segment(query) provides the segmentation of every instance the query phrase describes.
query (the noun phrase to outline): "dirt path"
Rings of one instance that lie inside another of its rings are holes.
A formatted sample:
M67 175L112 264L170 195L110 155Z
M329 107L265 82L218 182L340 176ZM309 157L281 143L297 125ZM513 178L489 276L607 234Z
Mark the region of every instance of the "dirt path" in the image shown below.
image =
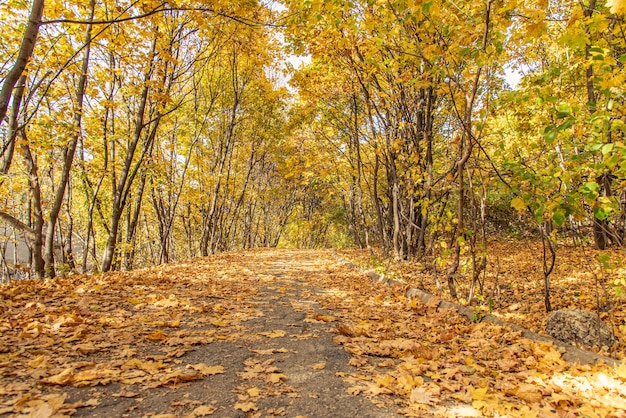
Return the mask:
M74 276L53 281L22 282L0 289L0 416L159 417L286 417L499 416L558 417L573 413L588 416L626 417L626 364L614 369L602 365L580 366L567 363L553 344L525 339L520 333L493 324L473 323L453 310L437 309L437 303L406 300L403 289L374 282L365 274L336 262L330 251L258 250L223 254L182 263L129 272L92 276Z

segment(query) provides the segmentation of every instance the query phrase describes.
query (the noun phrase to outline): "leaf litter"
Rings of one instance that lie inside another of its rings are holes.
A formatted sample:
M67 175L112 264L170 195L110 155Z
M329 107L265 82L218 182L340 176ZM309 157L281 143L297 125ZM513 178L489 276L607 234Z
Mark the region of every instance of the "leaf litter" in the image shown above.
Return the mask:
M391 416L390 410L406 416L507 416L535 417L566 416L626 416L626 366L568 364L553 344L530 340L502 326L471 322L459 314L405 298L402 289L376 284L366 275L336 263L329 251L256 250L222 255L129 272L20 282L0 288L0 376L0 415L44 417L78 415L83 411L94 411L111 397L127 400L125 413L132 417L155 397L151 391L164 390L186 393L154 412L170 416L232 416L234 410L250 416L308 415L293 410L297 406L312 417L335 406L334 416L379 416L358 404L364 396L381 408L380 416ZM224 392L232 393L232 400L192 399L197 384L216 386L212 380L233 370L227 359L193 357L205 347L220 344L241 348L235 384ZM312 358L323 346L325 335L352 357ZM322 404L324 383L331 383L331 376L344 382L331 387L332 395L348 397ZM284 316L287 311L295 315L276 325L273 314ZM315 391L302 385L309 379L318 385ZM296 366L288 364L288 356L296 358Z

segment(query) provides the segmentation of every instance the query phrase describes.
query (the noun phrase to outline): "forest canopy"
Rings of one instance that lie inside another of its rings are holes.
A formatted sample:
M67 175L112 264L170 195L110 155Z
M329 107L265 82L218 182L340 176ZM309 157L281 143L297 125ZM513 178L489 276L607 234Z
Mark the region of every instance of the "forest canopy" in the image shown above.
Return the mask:
M463 263L471 263L474 281L487 264L488 237L531 234L543 242L543 274L547 290L559 239L603 249L622 246L626 237L626 159L624 100L626 41L624 0L555 1L551 0L402 0L168 1L146 0L4 0L0 2L0 227L3 278L53 276L69 272L110 271L168 262L235 249L267 246L380 248L384 255L398 260L431 257L440 260L451 294L456 295L455 280Z

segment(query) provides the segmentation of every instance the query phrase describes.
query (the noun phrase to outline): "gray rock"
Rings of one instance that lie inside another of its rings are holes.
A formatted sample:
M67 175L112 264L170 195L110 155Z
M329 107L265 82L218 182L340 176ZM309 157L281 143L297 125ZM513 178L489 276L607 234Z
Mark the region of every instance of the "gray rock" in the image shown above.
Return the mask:
M548 334L557 339L567 343L579 343L586 346L611 347L615 342L615 337L607 325L595 314L591 312L580 310L558 310L551 313L548 318L546 324L546 330Z

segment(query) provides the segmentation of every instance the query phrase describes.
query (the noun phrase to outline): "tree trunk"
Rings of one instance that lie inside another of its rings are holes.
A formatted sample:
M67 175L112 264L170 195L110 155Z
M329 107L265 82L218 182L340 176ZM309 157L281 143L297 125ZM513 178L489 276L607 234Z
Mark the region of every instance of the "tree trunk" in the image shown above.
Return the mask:
M85 50L76 95L76 106L74 114L74 131L70 140L64 151L62 173L56 190L53 204L48 217L48 222L46 234L45 249L46 274L50 277L55 277L56 273L55 269L54 252L55 229L63 202L66 188L69 181L71 169L79 138L81 134L81 130L84 98L87 82L87 76L89 64L92 24L88 24L86 29L85 40ZM90 21L93 20L95 4L95 0L91 0L90 5Z
M148 82L152 76L154 65L154 61L156 54L157 39L155 38L152 43L149 61L149 67L144 77L144 86L140 97L140 101L136 116L134 133L128 148L121 173L114 190L114 197L112 205L110 230L105 248L101 267L101 271L106 272L110 270L113 263L114 255L118 237L120 219L126 202L125 192L127 192L129 186L128 182L131 168L137 147L141 138L144 127L144 117L146 109L149 90Z
M42 254L44 238L43 237L43 229L44 221L41 203L41 190L36 163L32 155L24 130L22 128L21 133L23 142L20 147L27 166L29 185L32 199L34 220L32 231L33 231L32 249L33 263L33 269L37 278L43 278L45 275L45 262Z
M32 6L28 22L25 29L17 59L14 65L5 78L0 94L0 126L3 122L7 112L9 102L16 84L22 75L33 52L38 34L44 7L44 0L34 0Z
M0 175L8 173L11 165L14 152L19 122L18 123L19 114L26 83L26 77L22 75L15 89L15 93L13 97L11 113L7 133L7 139L3 146L1 156L2 158L0 162ZM2 182L0 179L0 185Z

